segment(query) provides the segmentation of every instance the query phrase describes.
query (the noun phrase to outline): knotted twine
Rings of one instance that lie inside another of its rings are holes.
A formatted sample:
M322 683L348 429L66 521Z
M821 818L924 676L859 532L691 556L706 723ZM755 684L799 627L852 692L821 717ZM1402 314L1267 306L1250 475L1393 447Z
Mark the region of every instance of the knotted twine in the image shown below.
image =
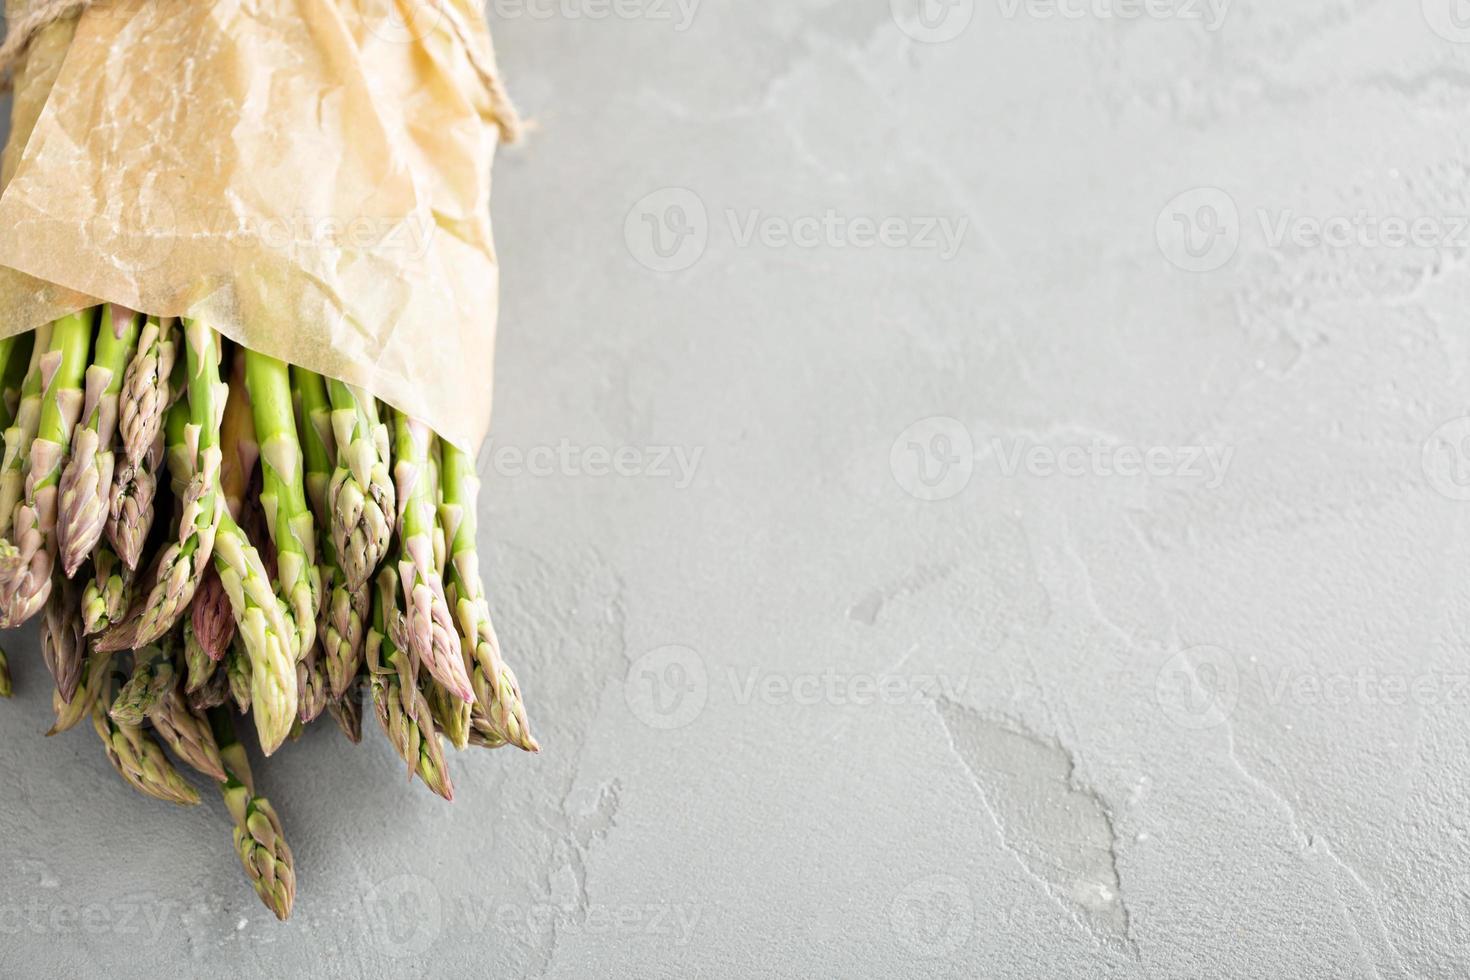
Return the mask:
M478 48L458 13L447 0L413 0L428 4L447 21L455 38L466 53L467 59L479 78L490 100L496 126L503 142L508 144L518 142L524 133L524 125L500 78L491 65L490 55ZM32 42L45 28L58 21L79 16L101 0L42 0L11 23L4 42L0 46L0 94L11 90L15 69Z

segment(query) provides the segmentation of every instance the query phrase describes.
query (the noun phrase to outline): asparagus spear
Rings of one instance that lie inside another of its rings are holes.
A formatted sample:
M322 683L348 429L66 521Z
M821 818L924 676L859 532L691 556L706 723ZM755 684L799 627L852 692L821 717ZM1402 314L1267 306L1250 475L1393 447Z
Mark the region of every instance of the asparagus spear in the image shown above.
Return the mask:
M116 722L109 714L114 678L110 675L100 689L92 710L93 726L103 743L109 760L122 777L139 792L158 799L183 805L198 805L198 792L181 777L156 741L141 728Z
M179 758L196 770L217 780L225 779L218 748L207 721L193 711L183 696L180 675L173 658L151 646L138 663L133 677L124 687L110 711L113 720L122 723L142 724L145 718L151 723L158 735Z
M246 387L249 391L262 465L263 485L260 499L276 551L278 581L294 627L294 660L304 659L315 641L316 623L320 606L320 577L315 563L316 539L314 519L306 503L301 448L296 432L288 370L283 361L249 350L244 354Z
M462 750L467 747L469 740L473 706L456 698L431 678L425 678L420 685L429 704L434 722L455 749Z
M429 475L429 433L426 426L395 411L395 470L400 548L397 561L405 611L405 644L414 657L452 694L471 704L475 699L463 659L462 650L432 551L435 520Z
M176 679L170 658L166 657L161 647L154 643L133 651L133 671L119 689L109 710L112 719L121 724L142 726L167 689L172 687Z
M395 490L389 467L389 432L378 416L375 400L344 383L333 379L328 383L332 426L338 451L337 464L328 488L332 512L331 534L350 592L369 586L373 571L387 554L393 529L395 510Z
M214 330L197 321L185 321L188 406L179 401L169 412L167 445L169 465L181 506L178 539L164 550L158 562L157 578L144 604L128 646L151 642L172 627L183 614L194 595L212 552L216 527L223 509L219 504L218 485L221 462L220 429L227 392L218 375L220 351Z
M513 672L504 662L492 623L479 568L476 540L477 526L476 513L480 483L469 455L441 439L441 482L443 497L440 514L451 552L446 573L446 592L454 609L477 697L473 707L472 725L481 732L481 744L508 743L534 753L540 749L529 729L519 685Z
M262 750L267 756L274 752L288 735L297 711L294 634L287 624L287 616L274 592L259 553L248 541L226 509L220 514L213 554L215 565L234 612L239 642L244 646L250 667L250 699Z
M14 422L21 395L21 388L27 373L36 335L34 330L0 340L0 432L8 428Z
M210 682L220 665L199 641L193 619L185 618L182 626L183 648L183 660L185 671L185 693L194 694Z
M235 634L235 623L230 609L228 597L216 571L210 567L206 572L190 608L191 613L190 620L191 632L204 653L213 662L219 662L228 650Z
M83 665L78 687L69 702L63 699L59 690L53 690L53 708L57 719L45 735L50 736L69 730L91 715L103 684L112 674L112 653L93 651Z
M131 469L142 464L160 435L166 409L173 400L171 379L177 354L177 326L175 320L150 316L142 327L134 355L127 366L120 398L119 431L123 449L123 465L117 469L126 478Z
M160 431L153 445L136 465L127 465L115 478L110 497L106 530L108 538L119 557L130 572L138 567L143 548L154 520L154 504L164 452L164 435Z
M330 700L329 682L322 657L312 657L297 663L296 667L298 674L298 719L301 724L308 724L316 719L327 706Z
M72 456L61 476L57 537L63 568L67 576L72 577L102 536L109 510L114 468L113 437L117 423L119 394L127 365L132 357L139 331L137 314L116 305L103 306L93 359L85 374L85 399L81 418L73 437Z
M252 410L244 375L245 357L236 349L232 361L229 388L221 430L223 454L221 470L221 490L231 514L237 522L243 520L246 498L259 458L259 447L256 439Z
M41 648L44 661L53 678L57 692L66 703L73 700L81 675L87 647L81 620L79 586L59 576L60 581L52 590L46 604L40 631Z
M256 793L246 754L236 735L233 722L227 710L217 708L209 710L208 719L218 746L225 777L219 783L223 798L235 822L234 843L246 873L262 902L283 922L289 917L294 900L295 886L294 860L284 836L280 821L269 801Z
M330 423L330 408L323 379L310 371L292 365L290 377L304 465L304 485L316 526L326 531L330 518L327 490L334 464L335 448ZM318 640L297 664L298 680L299 718L303 724L312 722L326 707L331 695L329 666L333 647L340 645L342 639L338 635L329 639L327 622L336 591L343 579L330 537L324 534L317 574L322 596L326 599L319 611Z
M131 599L131 575L113 550L108 545L99 543L92 554L92 573L83 587L81 612L84 634L89 636L100 632L125 615Z
M0 627L14 627L24 622L40 610L50 592L54 550L53 534L57 513L57 486L70 449L70 438L82 407L81 383L87 366L92 334L91 313L87 311L63 317L55 322L48 348L40 361L42 391L38 427L30 448L24 499L16 506L12 530L17 551L13 574L6 575L0 595Z
M189 705L195 712L202 713L226 703L230 696L230 685L226 669L218 664L215 670L208 680L198 689L188 694Z
M379 572L372 624L366 640L366 656L376 714L382 727L397 751L408 765L410 777L416 773L432 791L448 800L452 800L452 784L430 707L418 686L413 659L402 644L404 629L402 610L398 607L398 578L390 565Z
M9 669L8 658L3 649L0 649L0 697L10 699L13 695L13 684Z
M0 577L13 574L19 560L17 549L2 536L9 534L14 507L22 491L24 462L39 419L40 376L38 365L33 368L33 363L48 342L51 329L49 324L40 330L28 332L0 340L0 433L3 433L6 449L0 464ZM19 413L26 381L33 373L35 379L26 417L20 420ZM0 662L0 683L9 691L9 678L7 666Z
M360 664L371 595L370 582L351 590L340 563L334 535L322 534L322 581L324 601L319 629L320 646L326 662L326 671L332 698L340 698L357 673ZM307 492L319 526L325 531L333 522L329 489L336 455L335 434L331 423L332 413L325 384L319 375L293 366L292 378L297 394L305 463Z
M25 378L20 389L20 397L11 423L4 432L5 450L4 462L0 466L0 535L10 535L15 510L24 492L24 466L29 457L30 447L39 426L42 388L41 359L49 349L54 326L48 323L36 330Z
M362 738L362 701L367 679L360 674L352 679L345 692L328 703L328 710L345 736L355 744L360 743Z
M238 639L225 659L225 667L230 695L241 713L248 713L251 707L253 676L251 661L245 649L243 641Z

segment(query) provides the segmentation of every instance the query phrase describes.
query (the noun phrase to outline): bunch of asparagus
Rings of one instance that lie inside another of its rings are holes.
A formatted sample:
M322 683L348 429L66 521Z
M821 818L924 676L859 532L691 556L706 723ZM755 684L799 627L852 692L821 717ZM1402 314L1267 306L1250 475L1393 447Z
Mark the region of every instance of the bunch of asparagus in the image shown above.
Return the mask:
M197 790L173 765L178 760L216 783L234 820L235 849L260 898L282 920L291 912L296 871L276 812L257 789L235 730L234 713L248 714L267 757L325 711L357 743L366 698L410 774L448 801L453 791L442 745L536 749L515 676L500 653L478 567L475 516L478 479L466 453L355 388L227 342L204 322L147 317L112 304L68 316L31 333L0 341L0 411L5 449L0 469L0 628L13 628L41 613L41 651L54 681L55 735L89 718L122 779L144 794L187 806L200 802ZM12 692L7 662L0 651L0 696Z

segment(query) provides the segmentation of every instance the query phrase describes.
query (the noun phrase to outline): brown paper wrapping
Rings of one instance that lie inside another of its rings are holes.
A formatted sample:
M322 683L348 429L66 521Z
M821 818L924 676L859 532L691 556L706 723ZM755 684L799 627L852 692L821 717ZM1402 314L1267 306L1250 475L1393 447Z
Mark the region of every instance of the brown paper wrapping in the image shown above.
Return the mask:
M489 425L499 275L489 225L490 170L496 144L493 103L446 17L458 15L471 43L491 46L480 11L461 0L445 0L453 14L426 0L122 0L90 9L73 25L54 25L36 42L17 81L12 140L0 176L0 336L17 333L101 300L156 314L199 318L239 343L364 388L473 452Z

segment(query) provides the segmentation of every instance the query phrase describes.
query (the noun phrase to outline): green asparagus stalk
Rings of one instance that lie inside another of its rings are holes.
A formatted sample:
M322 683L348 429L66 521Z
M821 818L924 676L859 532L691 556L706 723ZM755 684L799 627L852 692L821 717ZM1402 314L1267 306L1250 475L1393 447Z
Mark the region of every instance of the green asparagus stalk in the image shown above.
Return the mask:
M55 686L63 701L70 702L74 697L81 675L83 663L87 656L87 644L82 628L80 605L80 587L58 575L60 580L52 589L46 602L40 630L40 637L43 659L54 680Z
M170 660L159 645L152 644L133 651L133 671L119 689L109 710L111 718L120 724L140 726L146 722L149 714L168 689L175 683L176 677Z
M372 624L366 640L366 659L370 675L375 712L383 729L399 754L408 765L410 777L416 773L430 789L447 800L453 800L452 783L430 707L419 688L413 658L401 643L405 629L402 610L398 605L398 578L391 566L385 566L379 574Z
M243 640L237 636L237 640L224 661L230 695L241 713L248 713L251 707L253 678L252 665Z
M123 778L139 792L154 798L183 805L196 805L200 802L197 791L183 779L168 759L161 746L140 727L122 724L114 720L109 713L112 697L113 678L109 678L99 691L92 712L93 727L102 741L110 762Z
M308 724L315 720L328 705L330 698L329 683L323 658L319 656L308 658L297 663L296 667L298 675L298 719L301 724Z
M183 648L183 661L185 669L185 694L194 694L206 685L220 667L219 661L215 660L199 640L193 617L185 618L182 626Z
M157 440L163 424L165 412L173 400L172 378L177 352L177 322L171 318L161 319L150 315L141 330L134 355L127 365L120 397L119 430L123 451L122 465L117 468L123 477L127 477L131 469L142 464Z
M137 570L154 518L154 506L164 454L164 434L160 431L153 445L136 465L129 465L114 477L105 532L116 553L129 571Z
M53 690L53 709L56 715L56 721L45 735L50 736L69 730L91 715L103 683L112 676L111 653L93 651L84 663L78 687L69 702L63 699L59 690Z
M21 388L26 376L36 335L33 330L0 340L0 431L9 428L15 420L21 395Z
M283 361L249 350L245 351L245 378L250 397L261 457L263 484L260 499L276 551L278 582L295 630L294 659L299 661L306 657L315 641L316 623L320 606L320 576L317 568L315 523L306 501L301 447L297 437L288 369Z
M63 569L68 577L73 576L101 538L109 511L114 471L113 437L117 424L119 395L127 365L132 358L139 332L138 315L115 305L103 306L93 359L85 374L85 398L81 418L73 436L72 456L61 476L59 512L56 531Z
M215 531L224 508L220 506L218 488L222 455L219 435L228 391L219 378L220 349L216 332L198 321L185 320L187 405L181 401L169 411L167 444L169 466L181 507L178 538L160 555L156 581L145 603L129 647L152 641L170 629L184 613L193 598L213 551Z
M14 512L24 493L25 465L29 458L31 444L35 437L40 422L42 385L41 360L49 349L54 326L48 323L36 330L25 378L20 389L20 397L11 423L4 432L5 450L4 460L0 467L0 535L9 536L12 532Z
M340 698L357 673L361 663L366 621L371 599L371 584L366 582L354 590L348 587L346 574L340 564L334 535L322 533L322 581L324 602L318 631L321 651L325 658L331 697ZM330 486L337 454L331 408L325 383L318 374L292 367L292 378L297 394L306 476L306 489L319 527L325 532L333 523Z
M164 657L154 664L152 687L157 693L150 701L145 713L159 737L177 757L196 770L217 780L225 779L219 751L207 720L192 710L184 696L179 672L172 658Z
M472 714L473 706L456 698L431 678L427 678L420 685L429 704L434 722L455 749L462 750L467 747L472 727Z
M395 411L395 470L400 549L397 560L405 613L405 646L452 695L472 704L475 698L465 666L460 640L444 592L443 583L434 558L435 503L431 493L429 465L430 434L425 425Z
M0 648L0 698L10 699L13 695L13 684L9 668L8 657L4 650Z
M294 861L279 819L269 801L256 793L246 754L236 735L233 722L227 710L216 708L210 710L208 717L218 748L225 776L219 783L224 801L235 822L234 843L246 873L262 902L283 922L289 917L295 897Z
M190 620L191 632L204 654L213 662L219 662L228 651L235 634L235 624L227 595L216 571L210 567L206 572L190 608Z
M323 378L309 371L292 365L290 377L304 467L304 486L315 524L325 532L330 518L327 491L335 460L334 438L330 424L330 407ZM342 578L330 537L324 533L317 572L323 602L319 614L316 642L297 664L298 679L299 719L303 724L310 723L325 709L331 696L328 657L323 655L328 642L327 625L334 592Z
M42 389L40 415L35 439L31 442L24 498L16 507L12 530L18 564L0 587L0 627L16 627L40 611L49 594L55 553L52 535L56 522L58 483L69 452L71 435L81 411L83 396L81 385L88 361L92 334L91 311L66 316L55 322L49 346L40 363Z
M469 455L441 439L441 483L443 498L439 516L449 542L450 555L446 572L446 592L455 614L477 698L472 711L472 725L481 732L481 744L508 743L534 753L540 748L529 730L524 704L517 679L503 659L489 613L478 562L476 513L480 483Z
M360 674L352 679L345 692L328 703L328 710L345 736L355 744L360 743L362 738L362 725L363 695L367 682L365 677Z
M245 357L237 349L232 359L229 389L221 431L223 454L221 473L221 489L230 513L238 523L243 521L246 498L259 458L259 448L255 433L253 415L244 373Z
M205 683L187 696L190 707L198 714L227 703L231 695L229 679L226 668L222 665L216 665L216 669Z
M10 465L10 447L0 459L0 535L8 535L14 507L21 491L25 452L20 451L23 442L27 450L39 417L39 370L35 372L37 380L29 433L23 428L17 428L12 436L11 429L16 423L22 399L22 390L29 373L39 334L43 345L49 341L50 325L39 331L29 331L0 340L0 429L7 447L14 446L17 466L12 472ZM14 574L14 567L18 562L18 550L0 536L0 578L7 574ZM0 697L11 697L11 681L4 652L0 650Z
M388 552L396 511L394 483L390 474L390 441L387 427L380 421L375 400L341 381L328 381L332 426L338 451L336 466L328 488L332 513L331 534L350 593L369 586L374 571Z
M82 590L82 618L84 634L90 636L106 629L111 623L121 620L128 608L131 600L131 574L116 553L107 544L99 543L92 554L92 571Z
M295 672L295 636L281 603L274 593L261 557L226 510L221 512L212 556L231 605L237 625L237 639L245 648L250 668L250 699L262 751L270 756L286 738L297 712L297 680Z

